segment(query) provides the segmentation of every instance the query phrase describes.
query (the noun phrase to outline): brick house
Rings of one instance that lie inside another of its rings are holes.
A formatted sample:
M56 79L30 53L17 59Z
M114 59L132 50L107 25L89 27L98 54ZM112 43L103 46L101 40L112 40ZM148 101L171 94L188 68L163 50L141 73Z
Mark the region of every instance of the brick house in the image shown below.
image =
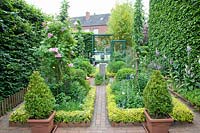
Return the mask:
M82 28L85 32L94 32L94 34L105 34L108 28L107 24L109 19L110 14L101 14L95 15L97 14L91 15L90 16L90 12L86 12L86 15L84 16L79 17L75 17L71 18L71 21L73 25L76 25L76 21L79 20L81 22Z

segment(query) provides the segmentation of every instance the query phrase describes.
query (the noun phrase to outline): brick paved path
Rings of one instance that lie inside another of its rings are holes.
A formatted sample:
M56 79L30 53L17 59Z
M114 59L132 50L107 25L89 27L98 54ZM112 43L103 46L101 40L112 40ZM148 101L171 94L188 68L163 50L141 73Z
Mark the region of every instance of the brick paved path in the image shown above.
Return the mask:
M106 109L106 95L105 86L97 86L96 89L96 96L95 109L92 123L90 127L78 128L58 128L56 132L57 133L145 133L145 132L142 126L122 127L111 127L111 126L108 121ZM179 124L171 126L170 131L170 133L200 133L200 117L199 113L195 113L195 119L193 124ZM30 133L30 129L29 128L11 127L8 126L8 115L5 116L1 118L0 119L0 133ZM94 85L93 80L91 80L92 85Z

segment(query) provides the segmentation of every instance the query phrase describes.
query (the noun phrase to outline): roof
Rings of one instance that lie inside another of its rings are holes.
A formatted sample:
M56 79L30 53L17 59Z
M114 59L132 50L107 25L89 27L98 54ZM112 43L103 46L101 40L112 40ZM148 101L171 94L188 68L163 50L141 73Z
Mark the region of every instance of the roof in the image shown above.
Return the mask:
M107 25L107 24L110 14L101 14L97 15L92 15L88 18L90 19L86 19L86 16L76 17L71 18L71 22L74 24L78 19L81 23L81 25L86 27L87 26L96 26L103 25Z

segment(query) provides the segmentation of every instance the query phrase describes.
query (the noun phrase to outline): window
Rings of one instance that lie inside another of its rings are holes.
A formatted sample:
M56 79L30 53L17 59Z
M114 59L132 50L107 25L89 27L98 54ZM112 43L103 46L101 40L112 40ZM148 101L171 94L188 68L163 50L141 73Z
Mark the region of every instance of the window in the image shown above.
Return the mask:
M94 34L98 34L98 29L94 29L93 32Z

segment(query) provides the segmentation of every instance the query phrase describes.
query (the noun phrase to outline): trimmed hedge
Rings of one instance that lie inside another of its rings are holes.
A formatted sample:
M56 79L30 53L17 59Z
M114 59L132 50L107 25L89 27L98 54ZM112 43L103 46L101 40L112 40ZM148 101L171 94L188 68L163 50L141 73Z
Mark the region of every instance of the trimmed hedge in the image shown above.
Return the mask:
M134 69L130 68L124 68L120 69L117 73L115 77L117 81L122 81L120 80L128 79L132 78L133 79L135 75L136 71Z
M33 70L37 68L39 63L37 58L34 54L34 47L38 47L40 44L41 39L42 41L43 36L41 36L42 24L46 19L46 16L39 10L34 7L29 5L23 0L1 0L0 5L0 36L1 40L0 43L0 72L1 70L0 77L0 99L7 97L22 89L27 86L28 82L28 78L31 74Z
M174 106L172 113L170 113L170 114L175 121L184 122L192 122L194 118L194 115L192 111L184 104L177 99L173 97L172 102Z
M187 90L193 90L200 87L200 64L199 66L200 58L200 7L199 9L200 1L198 0L187 0L182 1L170 0L151 0L150 3L149 29L149 44L150 52L148 55L151 61L158 57L157 63L162 66L164 74L171 74L175 82L183 86ZM156 56L156 50L157 52L157 57Z
M87 96L84 102L83 109L83 111L78 111L80 110L74 111L68 111L70 112L64 111L57 111L55 116L54 121L58 123L61 122L66 122L64 123L71 122L90 122L92 119L93 114L94 110L94 105L96 93L96 89L95 88L91 88L91 90L89 91ZM24 106L25 105L22 105L13 112L11 114L9 118L9 121L12 122L16 122L25 123L28 119L30 117L28 113L25 111Z
M144 112L144 108L140 108L126 109L118 108L115 100L115 96L112 92L110 85L108 85L106 89L107 93L107 105L108 115L110 122L114 122L119 123L119 122L128 123L133 123L144 122L145 120ZM193 113L186 105L182 103L178 100L175 98L172 99L172 100L174 107L172 113L170 114L175 121L182 122L192 122L194 118L194 114Z

